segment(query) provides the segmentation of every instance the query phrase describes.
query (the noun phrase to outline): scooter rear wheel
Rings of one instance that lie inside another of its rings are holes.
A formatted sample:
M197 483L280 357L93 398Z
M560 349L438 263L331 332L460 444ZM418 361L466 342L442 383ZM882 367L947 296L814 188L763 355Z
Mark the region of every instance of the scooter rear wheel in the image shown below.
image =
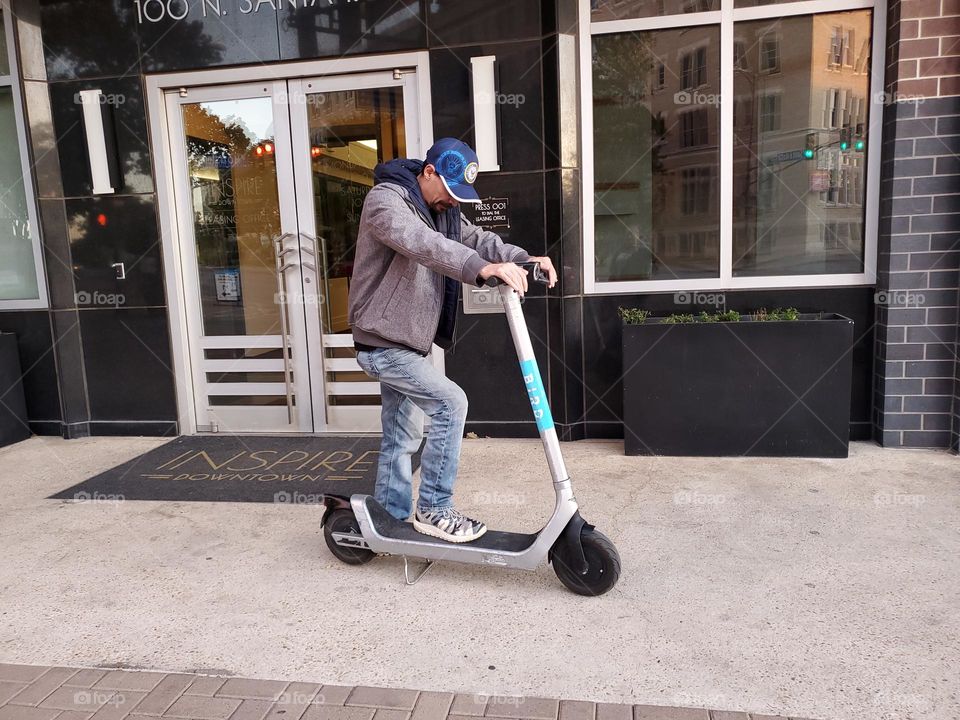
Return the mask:
M604 594L614 587L620 575L621 565L619 554L611 540L602 533L594 529L584 528L580 538L588 568L586 573L581 575L575 570L574 549L565 543L557 547L552 564L555 572L561 582L570 590L578 594L588 596L596 596Z
M339 545L333 537L333 533L346 533L360 536L359 524L352 510L346 509L339 509L331 513L324 523L324 538L331 553L342 562L352 565L360 565L369 562L376 555L372 551L362 548L357 548Z

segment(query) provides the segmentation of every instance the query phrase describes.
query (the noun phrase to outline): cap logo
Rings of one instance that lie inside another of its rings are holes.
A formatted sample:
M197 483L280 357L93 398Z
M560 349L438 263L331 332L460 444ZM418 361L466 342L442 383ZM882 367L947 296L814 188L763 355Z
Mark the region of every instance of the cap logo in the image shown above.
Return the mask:
M464 171L464 178L467 183L472 185L476 179L478 174L479 170L478 164L474 162L470 162L466 167Z
M456 150L450 149L443 152L437 160L436 165L438 171L449 181L458 182L463 177L465 162L463 154Z

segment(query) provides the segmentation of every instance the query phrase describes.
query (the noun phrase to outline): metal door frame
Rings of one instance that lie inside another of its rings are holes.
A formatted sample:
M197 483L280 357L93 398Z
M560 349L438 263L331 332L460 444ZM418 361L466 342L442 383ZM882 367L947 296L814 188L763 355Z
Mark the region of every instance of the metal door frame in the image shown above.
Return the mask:
M337 370L363 372L355 360L346 358L330 361L325 358L326 347L352 346L352 339L347 334L323 335L321 331L320 304L317 293L320 289L323 246L316 227L315 198L311 191L297 193L298 223L302 239L312 244L312 248L301 246L301 250L316 257L315 270L304 268L304 288L311 287L316 290L310 298L305 291L307 343L312 350L310 354L314 427L317 432L332 431L379 432L380 406L364 406L337 408L340 412L333 417L328 413L325 364L337 362ZM408 157L422 157L419 128L420 122L416 99L416 72L379 71L355 75L290 79L289 85L291 133L294 151L294 175L296 188L312 188L312 159L310 153L309 118L305 96L318 93L393 87L402 88L402 95L406 149ZM365 383L372 387L378 383ZM380 394L378 385L375 394Z
M417 123L407 122L407 133L416 132L419 147L428 147L433 143L432 109L429 75L429 52L420 51L366 56L171 73L147 76L143 88L147 108L148 130L156 187L166 295L169 312L169 327L173 372L176 391L178 429L181 434L197 434L196 401L187 320L188 313L184 284L186 276L182 261L182 247L174 189L173 143L177 138L170 128L165 96L167 91L244 83L258 83L266 87L274 82L297 78L313 78L334 75L346 75L376 71L413 70Z

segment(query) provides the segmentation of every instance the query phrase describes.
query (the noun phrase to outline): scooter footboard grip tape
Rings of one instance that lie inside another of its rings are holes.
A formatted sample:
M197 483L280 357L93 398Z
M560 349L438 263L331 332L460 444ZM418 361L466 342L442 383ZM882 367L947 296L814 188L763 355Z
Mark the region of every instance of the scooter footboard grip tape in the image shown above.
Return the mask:
M520 361L521 370L536 423L539 431L543 432L554 427L554 423L545 392L537 363L535 359Z

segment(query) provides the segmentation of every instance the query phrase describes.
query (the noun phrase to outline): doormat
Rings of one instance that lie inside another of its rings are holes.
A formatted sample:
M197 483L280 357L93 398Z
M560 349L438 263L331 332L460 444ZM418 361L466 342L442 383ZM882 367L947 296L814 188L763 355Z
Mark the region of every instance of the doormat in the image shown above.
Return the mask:
M291 437L275 436L184 436L53 495L49 499L74 500L126 500L287 503L292 504L319 503L324 492L343 495L374 492L381 438L362 436ZM419 450L412 461L414 471L419 465Z

